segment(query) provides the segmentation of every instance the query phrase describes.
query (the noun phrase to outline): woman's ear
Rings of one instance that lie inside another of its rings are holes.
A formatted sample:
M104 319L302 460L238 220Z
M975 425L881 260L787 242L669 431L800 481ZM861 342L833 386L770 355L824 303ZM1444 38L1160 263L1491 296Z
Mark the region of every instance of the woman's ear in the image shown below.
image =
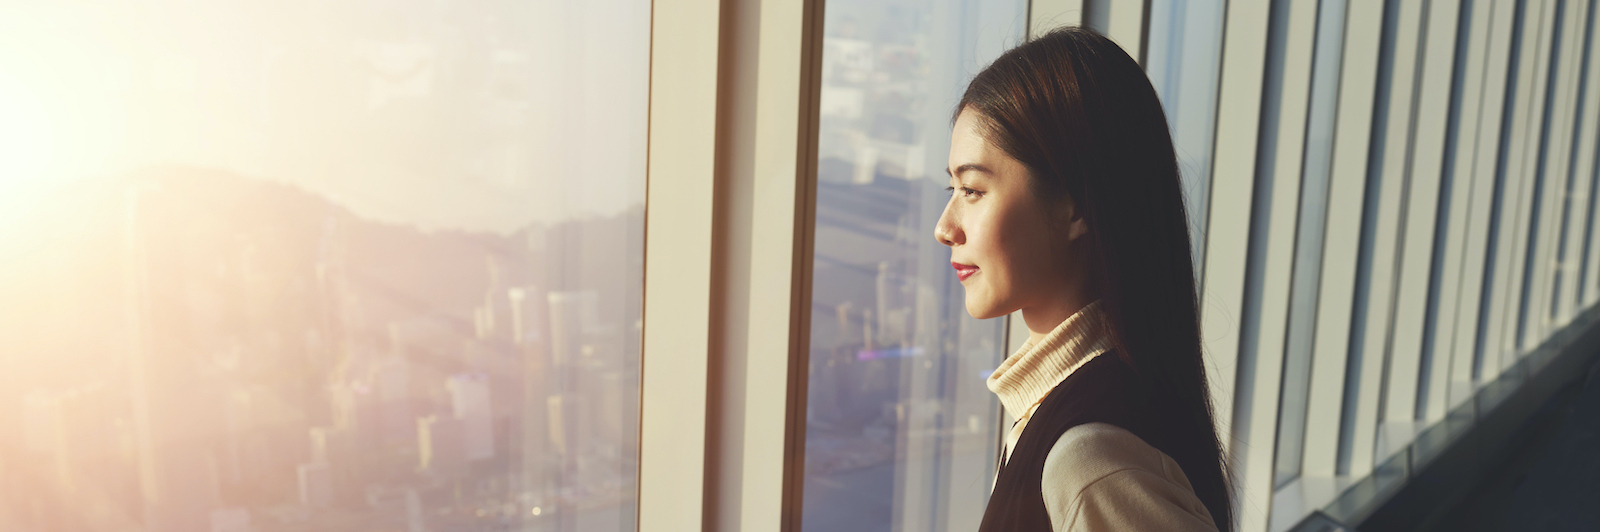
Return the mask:
M1059 231L1064 234L1069 243L1077 240L1088 232L1087 222L1070 197L1060 201L1054 210L1054 222Z

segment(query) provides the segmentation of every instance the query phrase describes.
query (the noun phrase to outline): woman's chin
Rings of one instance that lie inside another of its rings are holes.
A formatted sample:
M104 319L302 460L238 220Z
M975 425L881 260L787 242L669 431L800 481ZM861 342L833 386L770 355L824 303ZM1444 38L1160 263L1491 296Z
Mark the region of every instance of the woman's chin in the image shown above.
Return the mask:
M982 320L1005 316L1010 313L1000 308L996 305L986 302L975 301L969 292L965 302L965 307L969 315L976 319Z

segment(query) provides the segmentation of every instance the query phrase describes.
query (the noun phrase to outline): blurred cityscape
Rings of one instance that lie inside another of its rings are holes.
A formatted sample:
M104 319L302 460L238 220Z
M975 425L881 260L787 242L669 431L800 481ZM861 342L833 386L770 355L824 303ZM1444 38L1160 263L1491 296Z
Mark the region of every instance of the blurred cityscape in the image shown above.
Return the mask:
M999 407L983 378L1003 359L1002 320L977 321L966 314L963 291L950 268L950 251L932 237L933 227L948 200L946 171L951 115L967 80L1006 46L1020 43L1026 10L1025 2L980 0L941 2L918 0L829 1L825 13L819 119L817 195L803 526L808 532L975 530L987 501L998 441Z
M499 232L431 231L371 221L296 186L209 170L163 166L77 185L59 219L41 219L30 243L9 242L0 297L39 304L0 306L0 530L213 532L345 530L482 531L630 530L634 528L643 210Z

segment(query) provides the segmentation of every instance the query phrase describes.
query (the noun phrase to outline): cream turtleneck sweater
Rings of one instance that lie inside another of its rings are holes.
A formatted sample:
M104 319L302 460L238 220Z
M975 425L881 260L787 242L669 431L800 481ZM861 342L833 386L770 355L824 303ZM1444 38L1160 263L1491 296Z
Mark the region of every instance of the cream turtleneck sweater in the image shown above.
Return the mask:
M1216 531L1212 518L1173 459L1126 430L1106 423L1089 423L1071 428L1058 439L1046 457L1040 490L1054 531ZM1007 358L986 381L990 390L997 394L1008 415L1017 420L1006 437L1002 457L1007 457L1045 396L1081 366L1111 348L1104 334L1105 317L1097 300L1069 317L1037 342L1029 341Z

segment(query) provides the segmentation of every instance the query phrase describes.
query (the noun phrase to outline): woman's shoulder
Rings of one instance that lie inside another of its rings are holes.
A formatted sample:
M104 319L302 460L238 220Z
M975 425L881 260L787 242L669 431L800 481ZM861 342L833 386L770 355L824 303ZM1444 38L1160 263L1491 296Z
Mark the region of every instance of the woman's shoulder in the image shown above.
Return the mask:
M1063 433L1051 448L1044 463L1044 478L1058 480L1057 484L1086 486L1103 477L1119 471L1133 469L1147 471L1181 483L1182 487L1189 488L1188 481L1172 458L1149 444L1130 431L1108 423L1094 422L1075 426Z
M1199 530L1214 529L1210 515L1195 494L1187 478L1173 459L1127 430L1107 423L1086 423L1067 430L1052 447L1045 460L1040 489L1056 531L1080 528L1091 530L1132 528L1144 530L1144 525L1155 525L1164 530Z

